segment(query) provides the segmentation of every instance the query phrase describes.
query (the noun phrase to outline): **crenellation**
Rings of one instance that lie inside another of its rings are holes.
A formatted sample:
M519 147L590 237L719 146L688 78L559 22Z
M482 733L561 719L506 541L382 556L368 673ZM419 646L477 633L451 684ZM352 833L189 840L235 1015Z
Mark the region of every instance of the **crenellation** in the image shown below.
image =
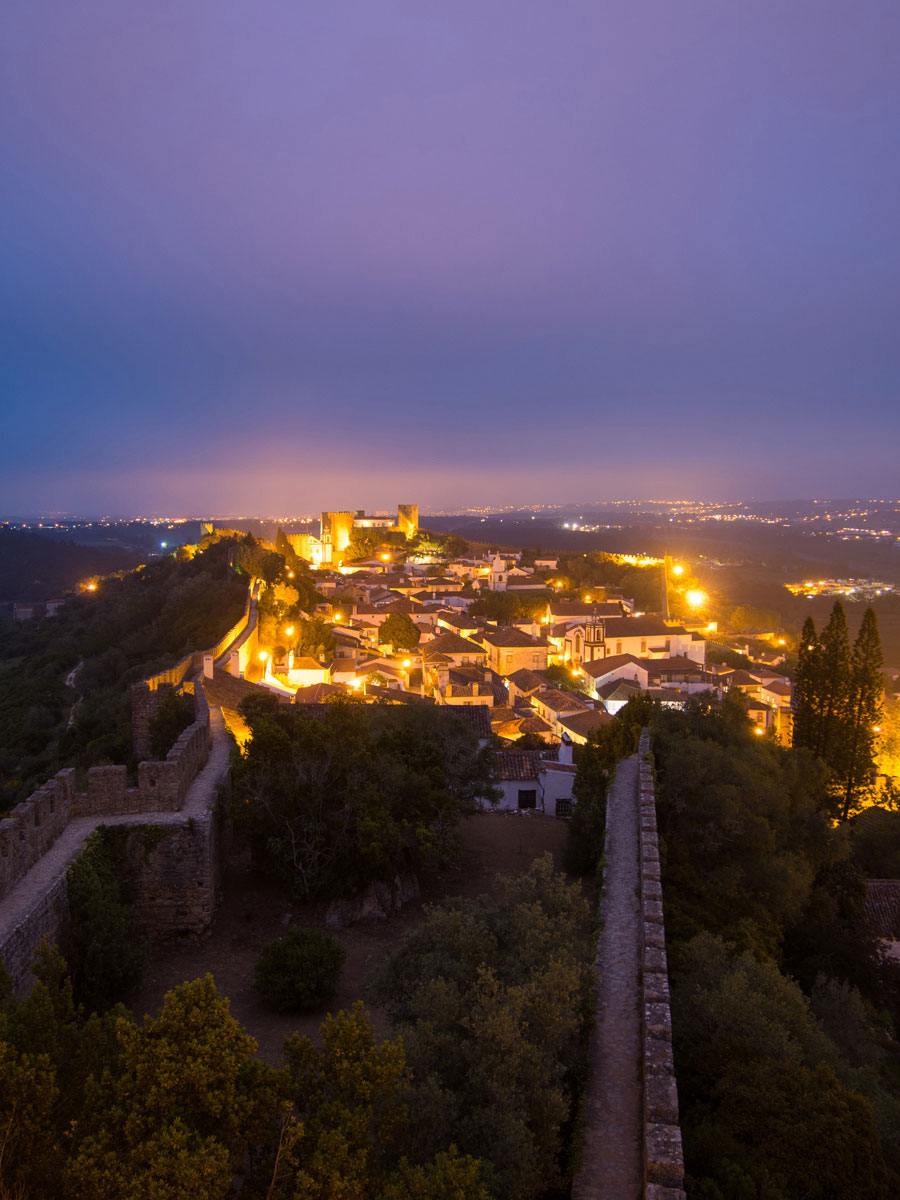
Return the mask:
M211 713L200 685L193 689L196 721L180 735L164 762L145 760L138 763L138 787L129 787L127 767L120 765L89 768L86 792L76 792L76 770L65 768L0 820L0 900L8 895L76 818L116 818L181 812L191 786L209 758ZM165 826L165 837L140 861L136 875L136 913L152 937L202 932L210 925L218 897L221 875L220 850L223 840L219 816L208 810ZM48 886L44 884L25 918L5 934L0 956L12 976L19 995L31 987L31 961L40 938L45 932L56 938L67 910L65 872ZM146 822L134 821L135 843L143 847ZM144 698L172 686L166 679L160 685L141 694Z

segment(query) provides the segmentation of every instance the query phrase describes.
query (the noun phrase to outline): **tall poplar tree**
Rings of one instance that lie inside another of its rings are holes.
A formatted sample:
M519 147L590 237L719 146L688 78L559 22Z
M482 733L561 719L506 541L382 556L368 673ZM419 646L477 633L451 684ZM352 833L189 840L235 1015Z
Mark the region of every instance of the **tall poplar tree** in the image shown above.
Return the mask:
M883 658L876 616L872 608L867 608L852 653L850 672L845 751L845 772L842 820L846 820L861 791L866 785L874 769L877 738L876 727L880 724L884 689L881 671Z

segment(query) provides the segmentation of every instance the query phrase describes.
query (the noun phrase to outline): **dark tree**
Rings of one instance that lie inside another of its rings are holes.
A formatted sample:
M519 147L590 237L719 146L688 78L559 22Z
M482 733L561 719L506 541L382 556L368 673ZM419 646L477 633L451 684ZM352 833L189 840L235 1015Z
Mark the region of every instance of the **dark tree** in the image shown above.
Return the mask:
M822 650L812 617L807 617L801 633L796 672L792 695L793 723L793 746L814 749L817 742L820 722L820 692L822 669Z
M409 615L404 613L390 613L380 627L378 635L379 645L392 645L395 649L412 650L418 646L421 635L421 631Z
M871 777L875 765L876 729L880 722L884 690L881 672L883 657L876 616L872 608L867 608L852 653L850 670L847 737L845 748L846 769L842 819L846 821L859 794Z

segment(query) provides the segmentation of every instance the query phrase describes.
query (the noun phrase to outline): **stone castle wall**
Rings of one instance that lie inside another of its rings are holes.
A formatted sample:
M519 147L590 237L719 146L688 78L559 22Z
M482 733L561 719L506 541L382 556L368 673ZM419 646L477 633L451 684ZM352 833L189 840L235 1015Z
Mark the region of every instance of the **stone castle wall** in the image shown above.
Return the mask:
M174 688L184 688L187 680L199 674L204 668L204 658L212 656L213 663L223 654L229 645L243 635L250 621L253 581L251 579L242 616L213 647L205 651L192 652L169 669L158 673L132 687L132 739L135 756L140 760L150 758L150 723L170 690Z
M22 880L66 829L73 818L180 811L191 783L205 763L209 752L209 709L201 688L195 688L194 700L196 721L181 734L163 762L144 761L138 764L138 787L127 787L127 768L123 766L93 767L87 771L87 790L81 794L76 791L76 772L70 768L64 769L11 811L0 823L0 902Z
M642 923L642 1028L644 1119L645 1200L684 1200L683 1182L684 1166L672 1043L672 1028L653 773L651 764L649 731L643 730L640 742L639 788L640 806L640 881Z
M34 981L31 970L36 950L45 935L56 942L69 917L67 877L64 873L42 890L25 916L0 944L0 960L11 978L16 996L22 998L29 992Z
M0 900L10 892L15 885L39 860L67 827L74 813L77 798L75 788L75 772L72 768L61 771L24 801L15 806L0 823Z

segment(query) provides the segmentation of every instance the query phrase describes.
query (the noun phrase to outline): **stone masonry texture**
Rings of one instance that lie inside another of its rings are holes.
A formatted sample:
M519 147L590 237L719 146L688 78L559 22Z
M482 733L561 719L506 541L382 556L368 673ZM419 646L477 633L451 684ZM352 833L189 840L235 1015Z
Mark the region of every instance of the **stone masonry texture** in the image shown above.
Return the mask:
M597 1010L589 1054L589 1071L584 1103L584 1141L581 1166L573 1183L572 1200L685 1200L683 1157L672 1044L672 1033L653 775L649 759L649 735L644 731L637 756L621 761L607 799L606 868L600 913L602 924L597 950Z

